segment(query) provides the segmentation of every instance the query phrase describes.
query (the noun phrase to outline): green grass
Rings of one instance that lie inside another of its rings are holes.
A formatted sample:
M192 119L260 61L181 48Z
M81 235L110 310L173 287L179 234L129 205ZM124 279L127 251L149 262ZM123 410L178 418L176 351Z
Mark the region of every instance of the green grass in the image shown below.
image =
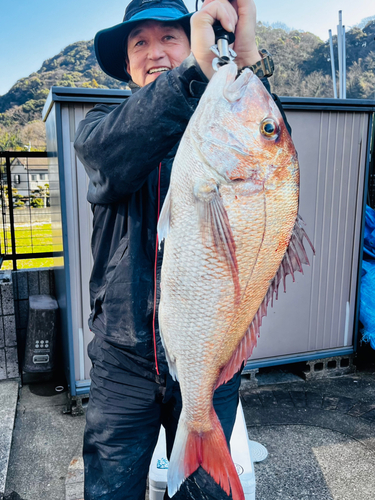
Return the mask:
M49 252L62 250L62 243L53 249L53 236L51 223L35 223L32 227L25 225L19 225L15 227L16 251L17 254L28 253ZM17 269L45 267L51 267L56 263L56 259L52 258L38 258L34 259L29 259L17 260ZM5 249L5 243L6 241L8 254L11 250L11 237L10 232L8 229L5 234L2 231L0 238L2 252L4 253ZM12 269L13 265L12 261L4 261L1 269ZM62 258L57 259L62 262Z

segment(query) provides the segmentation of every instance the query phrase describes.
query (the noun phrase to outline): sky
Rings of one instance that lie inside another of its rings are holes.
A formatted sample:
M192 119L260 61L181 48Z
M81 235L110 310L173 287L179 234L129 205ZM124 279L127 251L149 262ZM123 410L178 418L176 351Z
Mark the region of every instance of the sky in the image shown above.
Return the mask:
M77 41L92 39L97 31L122 22L125 9L129 1L123 0L0 0L0 95L5 94L17 80L39 69L42 65L43 61L55 55L68 45ZM312 2L304 0L256 0L258 20L269 23L282 22L292 28L310 31L325 41L328 37L328 29L332 29L333 33L337 33L338 11L343 10L343 23L348 27L358 24L363 18L375 15L375 0L316 0ZM184 0L190 11L195 10L195 0Z

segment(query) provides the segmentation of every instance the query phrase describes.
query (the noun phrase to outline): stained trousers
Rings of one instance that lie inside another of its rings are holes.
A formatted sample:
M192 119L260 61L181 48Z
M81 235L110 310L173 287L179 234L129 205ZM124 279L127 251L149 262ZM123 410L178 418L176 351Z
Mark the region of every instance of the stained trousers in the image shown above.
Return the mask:
M172 449L182 405L181 395L178 382L173 381L169 374L164 377L157 377L150 368L150 363L139 359L95 336L89 346L88 353L92 362L90 395L86 418L83 453L85 477L84 500L144 500L149 467L153 452L156 445L161 425L165 426L168 459ZM217 389L214 395L214 407L222 426L228 443L234 426L239 395L240 371L230 381ZM199 469L183 483L179 491L174 495L173 500L223 500L229 498L203 469ZM169 499L167 491L164 500Z

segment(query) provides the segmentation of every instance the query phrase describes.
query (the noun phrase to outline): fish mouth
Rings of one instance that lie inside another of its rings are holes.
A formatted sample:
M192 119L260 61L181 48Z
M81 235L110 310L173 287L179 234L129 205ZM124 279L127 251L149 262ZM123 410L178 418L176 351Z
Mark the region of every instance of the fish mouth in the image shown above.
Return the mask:
M241 99L251 79L254 78L254 73L250 69L246 69L236 78L237 74L230 72L227 77L227 84L224 89L223 95L228 102L233 102L237 101Z

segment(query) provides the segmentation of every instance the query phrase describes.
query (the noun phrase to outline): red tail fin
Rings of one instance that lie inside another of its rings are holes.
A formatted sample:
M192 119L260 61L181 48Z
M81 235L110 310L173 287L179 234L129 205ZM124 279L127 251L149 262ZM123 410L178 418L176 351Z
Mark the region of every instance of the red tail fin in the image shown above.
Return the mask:
M201 465L204 470L213 478L228 495L232 494L233 500L245 500L243 490L235 467L232 460L221 425L215 412L212 409L212 421L213 427L210 431L203 433L189 432L183 414L181 414L168 472L168 490L171 497L175 494L184 480L188 477Z

